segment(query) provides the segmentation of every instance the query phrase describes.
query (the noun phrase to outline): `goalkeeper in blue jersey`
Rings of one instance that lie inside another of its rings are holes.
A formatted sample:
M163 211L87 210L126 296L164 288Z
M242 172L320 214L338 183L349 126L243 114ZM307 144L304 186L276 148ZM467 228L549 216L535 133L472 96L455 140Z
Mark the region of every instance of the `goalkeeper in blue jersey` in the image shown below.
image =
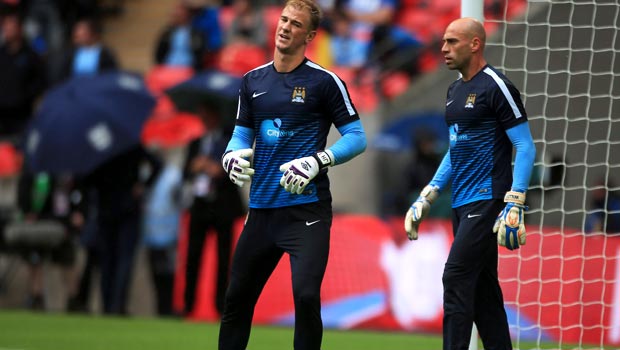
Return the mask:
M366 147L365 133L345 85L336 75L305 58L305 47L314 39L321 17L319 6L313 0L288 0L284 7L276 29L274 60L245 74L241 85L235 130L222 159L223 166L232 182L240 186L251 181L248 216L233 257L230 281L226 294L220 329L219 350L245 350L248 342L255 304L265 284L284 253L289 255L295 311L294 350L320 350L323 328L321 316L320 290L328 259L332 211L327 168L346 162L364 151ZM327 149L327 137L332 124L342 136Z
M443 277L444 294L443 349L468 349L473 322L477 326L485 349L512 349L506 313L503 306L503 297L498 278L498 244L512 250L524 245L526 235L523 217L526 194L536 152L519 92L505 76L487 63L483 55L486 35L482 24L473 18L462 18L454 21L448 26L443 37L442 52L449 70L459 70L461 77L450 85L447 93L445 117L449 127L450 147L432 179L406 214L405 228L410 239L417 240L419 223L428 213L433 202L444 188L451 184L452 216L454 240L445 265ZM516 151L513 171L511 166L513 147Z

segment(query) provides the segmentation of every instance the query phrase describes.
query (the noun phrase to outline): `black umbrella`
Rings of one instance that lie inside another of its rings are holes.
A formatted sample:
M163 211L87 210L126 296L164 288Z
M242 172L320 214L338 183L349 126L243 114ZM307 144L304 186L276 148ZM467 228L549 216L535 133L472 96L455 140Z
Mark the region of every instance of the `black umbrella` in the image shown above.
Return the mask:
M222 72L214 70L208 70L197 74L188 80L183 82L164 91L171 99L178 110L192 113L196 113L201 105L217 106L227 108L231 105L235 105L238 99L239 90L241 83L241 78Z
M44 98L39 110L34 117L26 132L25 152L27 164L34 172L45 171L55 173L68 172L78 174L88 173L102 163L140 143L143 124L149 116L155 104L155 99L146 88L142 78L135 74L124 72L111 72L93 76L75 77L49 91Z

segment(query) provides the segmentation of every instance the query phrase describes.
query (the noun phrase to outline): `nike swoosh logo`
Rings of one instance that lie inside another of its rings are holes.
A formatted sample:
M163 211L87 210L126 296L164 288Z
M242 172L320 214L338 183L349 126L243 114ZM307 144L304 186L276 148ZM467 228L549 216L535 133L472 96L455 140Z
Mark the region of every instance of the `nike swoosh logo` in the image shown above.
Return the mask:
M467 218L472 218L481 216L483 214L468 214Z
M252 96L252 98L256 98L262 95L267 93L267 91L259 93L254 92Z
M310 222L306 221L306 226L310 226L319 222L321 220L318 220Z
M454 101L455 100L450 100L452 101L448 101L446 104L446 107L453 103Z

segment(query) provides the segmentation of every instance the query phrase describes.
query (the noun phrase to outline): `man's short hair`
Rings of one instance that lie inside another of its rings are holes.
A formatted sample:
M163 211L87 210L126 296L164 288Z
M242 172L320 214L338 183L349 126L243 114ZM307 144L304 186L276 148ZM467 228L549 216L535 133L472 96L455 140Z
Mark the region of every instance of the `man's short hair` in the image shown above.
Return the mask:
M290 6L296 9L308 9L311 15L311 19L310 28L312 30L317 30L320 24L322 16L322 12L320 7L315 1L311 0L288 0L285 5L285 7Z

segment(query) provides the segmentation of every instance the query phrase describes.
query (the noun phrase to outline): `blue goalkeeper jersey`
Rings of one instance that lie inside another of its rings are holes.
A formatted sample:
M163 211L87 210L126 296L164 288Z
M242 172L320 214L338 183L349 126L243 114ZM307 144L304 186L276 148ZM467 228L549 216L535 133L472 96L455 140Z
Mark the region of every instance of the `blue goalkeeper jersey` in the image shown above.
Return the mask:
M255 147L253 161L255 172L251 183L249 204L250 208L272 208L296 205L331 199L326 169L314 178L301 195L288 193L279 183L282 173L279 169L280 165L297 158L311 156L326 147L327 137L332 124L340 127L360 119L349 95L345 83L333 73L306 59L293 71L286 73L276 72L272 61L245 74L241 85L236 125L253 129L255 137Z
M528 120L517 88L501 73L488 64L469 81L458 80L451 84L447 91L446 110L445 116L449 128L452 196L452 206L455 208L475 201L496 198L501 199L510 188L512 181L512 155L513 145L504 131Z

